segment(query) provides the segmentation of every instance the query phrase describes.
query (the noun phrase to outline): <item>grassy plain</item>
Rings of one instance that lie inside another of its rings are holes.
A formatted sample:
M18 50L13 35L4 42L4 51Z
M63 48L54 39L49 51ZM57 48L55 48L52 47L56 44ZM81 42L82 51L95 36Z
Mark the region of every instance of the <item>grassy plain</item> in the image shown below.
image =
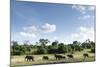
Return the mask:
M74 58L72 59L67 57L67 54L69 53L61 54L62 55L66 57L66 59L56 60L54 56L54 54L48 54L38 55L34 55L33 54L34 58L35 61L33 61L29 62L25 61L25 56L27 55L15 56L11 56L11 65L12 67L25 66L35 65L46 64L50 64L63 63L67 63L80 62L86 62L95 61L95 54L93 53L88 52L91 50L88 49L86 49L80 52L76 52L72 55L74 55ZM89 57L84 59L83 54L84 53L88 53L89 55ZM42 57L44 56L48 56L49 58L49 60L43 60Z

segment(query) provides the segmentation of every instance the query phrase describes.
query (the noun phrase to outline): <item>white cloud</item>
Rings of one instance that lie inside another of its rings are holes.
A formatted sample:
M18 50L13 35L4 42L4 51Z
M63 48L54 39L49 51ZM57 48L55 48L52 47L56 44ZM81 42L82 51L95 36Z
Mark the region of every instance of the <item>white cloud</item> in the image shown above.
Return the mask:
M90 19L94 21L94 19L95 17L91 15L84 15L79 17L78 16L78 20L85 20Z
M79 5L72 5L72 9L76 9L78 11L82 14L86 14L87 12L94 11L95 10L95 6L91 6Z
M82 32L86 32L88 29L85 27L81 27L83 26L79 27L79 30Z
M77 18L80 20L92 19L94 18L90 15L84 15L80 17Z
M74 38L78 38L80 36L76 33L74 33L70 35L72 36L70 37Z
M38 35L36 34L47 33L51 33L55 31L56 31L56 25L52 24L49 24L47 23L41 26L36 26L34 25L26 27L23 27L23 29L20 33L20 35L24 36L25 37L36 37Z
M23 28L23 30L30 33L34 33L38 31L37 27L33 25L32 26L26 27Z
M48 33L56 31L56 25L52 24L49 24L47 23L41 27L41 31L45 33Z
M72 9L74 9L81 13L81 16L78 17L79 21L80 20L93 19L94 21L94 16L92 15L94 12L95 8L95 6L91 6L81 5L72 5ZM92 11L92 14L91 13Z
M23 27L23 32L22 30L19 34L25 37L36 37L35 33L38 31L36 26L32 25L33 26Z
M90 6L88 9L88 10L93 11L95 10L95 7L94 6Z
M86 39L90 39L90 40L94 41L94 30L91 26L91 28L83 27L79 27L78 30L78 32L74 33L71 34L71 39L72 41L77 40L82 42L86 40Z
M73 5L72 8L75 9L81 13L84 14L86 13L86 7L81 5Z
M35 37L37 36L33 33L24 32L20 32L20 36L21 35L25 37Z

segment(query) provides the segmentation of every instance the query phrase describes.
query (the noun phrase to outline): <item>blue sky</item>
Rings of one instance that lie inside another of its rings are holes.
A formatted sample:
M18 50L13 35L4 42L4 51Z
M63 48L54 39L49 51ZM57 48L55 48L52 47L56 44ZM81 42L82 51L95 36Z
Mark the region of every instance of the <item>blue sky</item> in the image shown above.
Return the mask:
M34 2L28 2L12 1L11 4L11 41L19 41L17 42L22 43L27 40L31 43L35 43L36 42L41 38L46 38L52 41L58 40L59 42L70 43L74 41L74 40L83 41L84 41L89 38L89 39L94 41L94 27L95 11L95 7L91 5L92 6L81 5L63 4L46 3Z

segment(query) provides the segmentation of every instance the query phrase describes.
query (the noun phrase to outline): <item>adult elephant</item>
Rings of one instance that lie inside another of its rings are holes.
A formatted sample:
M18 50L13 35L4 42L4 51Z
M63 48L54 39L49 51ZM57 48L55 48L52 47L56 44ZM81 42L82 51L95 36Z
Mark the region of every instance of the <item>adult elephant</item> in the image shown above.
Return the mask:
M89 54L87 53L85 53L83 54L84 58L89 57Z
M84 62L86 58L89 58L89 54L88 53L84 53L83 56L84 58L83 60Z
M26 62L30 61L34 61L34 57L32 56L28 56L28 54L25 58L25 61L28 61Z
M68 54L67 57L69 58L73 58L75 57L71 54Z
M43 60L48 60L50 58L47 56L43 56Z
M54 57L55 55L56 60L65 59L67 57L64 56L55 54Z

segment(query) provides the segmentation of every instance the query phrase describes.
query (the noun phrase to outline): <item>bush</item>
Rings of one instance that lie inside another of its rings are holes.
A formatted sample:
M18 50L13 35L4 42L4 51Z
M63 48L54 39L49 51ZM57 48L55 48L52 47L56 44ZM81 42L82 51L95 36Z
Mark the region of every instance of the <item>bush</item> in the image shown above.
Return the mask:
M95 53L95 48L92 48L91 51L93 53Z
M40 46L35 53L36 54L46 54L47 53L47 49L43 47Z
M16 50L11 54L14 55L20 55L24 52L17 50Z

